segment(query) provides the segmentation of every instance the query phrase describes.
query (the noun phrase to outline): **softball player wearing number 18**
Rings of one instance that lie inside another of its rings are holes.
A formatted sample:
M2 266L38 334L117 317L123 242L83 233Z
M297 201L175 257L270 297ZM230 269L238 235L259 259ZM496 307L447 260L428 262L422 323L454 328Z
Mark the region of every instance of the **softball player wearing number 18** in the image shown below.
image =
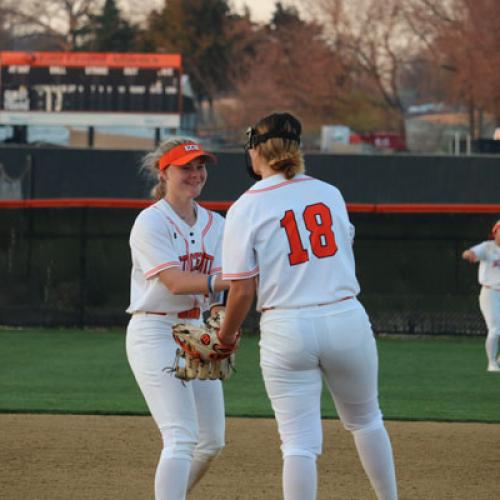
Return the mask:
M260 362L266 389L277 420L283 458L283 491L285 500L312 500L316 498L317 484L316 458L321 453L322 439L320 404L322 376L326 382L343 425L352 433L361 462L379 500L394 500L398 497L391 444L384 425L378 401L378 361L375 341L367 314L356 297L359 292L352 247L354 229L349 220L344 200L335 187L302 173L304 168L300 147L301 123L289 113L277 113L263 118L250 132L246 148L253 174L263 178L237 200L227 213L223 246L223 278L231 281L225 319L218 338L229 345L250 308L257 288L257 308L261 313Z

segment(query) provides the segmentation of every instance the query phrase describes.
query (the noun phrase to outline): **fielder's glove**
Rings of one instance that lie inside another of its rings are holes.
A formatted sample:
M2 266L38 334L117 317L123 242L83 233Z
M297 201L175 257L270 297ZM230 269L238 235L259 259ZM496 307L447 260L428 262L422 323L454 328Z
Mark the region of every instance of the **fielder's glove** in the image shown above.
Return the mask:
M173 372L177 378L183 381L189 381L194 379L205 380L215 380L219 379L223 381L228 379L232 374L234 370L234 352L228 358L205 361L199 358L194 358L189 354L180 348L177 350L174 365L169 371Z
M177 377L187 381L196 378L201 380L212 379L226 380L231 374L234 366L234 353L239 344L239 334L234 345L228 345L219 341L218 333L225 314L221 310L213 317L209 317L203 327L186 324L175 324L172 329L174 339L180 347L177 352L174 368Z

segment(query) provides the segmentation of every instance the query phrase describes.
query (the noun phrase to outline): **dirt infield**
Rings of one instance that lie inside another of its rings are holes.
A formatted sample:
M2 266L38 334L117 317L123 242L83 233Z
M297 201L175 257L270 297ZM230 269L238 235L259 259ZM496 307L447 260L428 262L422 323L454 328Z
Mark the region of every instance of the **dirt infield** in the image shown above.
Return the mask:
M150 417L24 415L0 414L0 498L11 500L104 499L137 500L152 499L154 470L160 447L160 437ZM386 422L393 442L401 500L480 500L498 497L500 489L500 424L459 424L416 422ZM189 500L272 500L281 498L281 459L274 419L228 418L227 423L227 446L212 468L192 494ZM339 421L327 420L324 424L324 452L319 461L319 499L361 500L374 498L357 458L350 434L342 429Z

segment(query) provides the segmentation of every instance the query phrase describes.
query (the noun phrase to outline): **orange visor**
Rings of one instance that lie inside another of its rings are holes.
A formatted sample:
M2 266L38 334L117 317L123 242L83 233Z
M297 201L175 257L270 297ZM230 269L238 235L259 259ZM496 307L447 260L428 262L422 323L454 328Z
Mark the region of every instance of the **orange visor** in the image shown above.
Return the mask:
M212 162L216 162L216 157L212 154L204 151L201 145L193 142L178 145L166 152L160 157L158 164L160 170L165 170L169 165L180 166L184 166L196 158L203 156L212 161Z

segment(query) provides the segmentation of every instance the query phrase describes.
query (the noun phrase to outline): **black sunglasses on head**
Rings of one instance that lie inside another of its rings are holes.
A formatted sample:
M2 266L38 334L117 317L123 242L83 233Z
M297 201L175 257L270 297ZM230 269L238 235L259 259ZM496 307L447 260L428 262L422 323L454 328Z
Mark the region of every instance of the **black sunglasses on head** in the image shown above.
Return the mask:
M300 143L300 135L294 133L282 131L270 131L259 135L254 127L248 127L246 134L248 138L247 142L244 144L244 148L245 152L266 141L272 138L280 138L294 141Z

